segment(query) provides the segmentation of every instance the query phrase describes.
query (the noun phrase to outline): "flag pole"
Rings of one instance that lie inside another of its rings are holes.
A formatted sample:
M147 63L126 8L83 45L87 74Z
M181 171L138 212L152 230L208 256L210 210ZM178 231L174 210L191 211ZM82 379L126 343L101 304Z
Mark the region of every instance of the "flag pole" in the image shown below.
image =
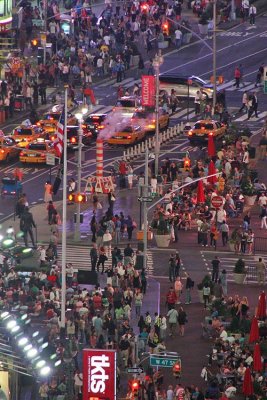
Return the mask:
M66 254L67 238L66 234L67 206L67 116L68 112L67 108L68 94L68 87L67 85L63 88L65 89L64 94L64 113L65 111L64 120L64 127L63 150L63 200L62 223L62 273L61 294L61 327L65 329L66 307Z

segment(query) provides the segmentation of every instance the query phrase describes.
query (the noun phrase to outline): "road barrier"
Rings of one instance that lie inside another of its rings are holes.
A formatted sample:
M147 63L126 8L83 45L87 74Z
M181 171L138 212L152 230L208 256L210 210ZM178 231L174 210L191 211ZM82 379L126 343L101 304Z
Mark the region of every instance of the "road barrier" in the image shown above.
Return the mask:
M127 149L123 154L123 159L128 161L135 158L140 156L143 152L144 154L146 147L150 150L154 149L156 144L155 135L154 137L150 137L146 140L131 147L127 148ZM169 128L163 132L160 132L159 136L159 140L160 144L162 144L169 141L183 133L184 127L184 125L182 121L181 123Z

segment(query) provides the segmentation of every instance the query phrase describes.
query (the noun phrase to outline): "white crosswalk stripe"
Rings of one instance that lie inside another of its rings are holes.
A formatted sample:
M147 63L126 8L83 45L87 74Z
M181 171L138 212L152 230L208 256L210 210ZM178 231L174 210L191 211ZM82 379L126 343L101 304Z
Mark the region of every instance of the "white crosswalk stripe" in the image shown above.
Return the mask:
M255 122L260 120L266 117L267 113L266 111L264 112L262 112L258 113L258 118L255 117L255 116L249 119L251 120L248 121L255 121ZM248 116L246 112L244 115L240 117L235 119L236 122L239 122L247 120Z
M233 270L236 263L239 258L245 259L245 265L248 267L252 267L252 275L250 275L250 268L247 278L247 283L257 283L256 265L260 257L261 257L264 262L267 263L267 256L261 255L232 255L226 256L226 254L220 256L220 253L216 253L221 263L220 266L220 271L225 269L227 273L227 282L234 282L233 274ZM207 252L203 251L204 252L200 252L204 255L208 270L211 274L212 269L211 262L213 260L215 253L211 252Z
M91 246L67 245L66 254L66 263L72 263L74 269L81 270L91 270L90 256L90 252ZM154 275L153 258L152 252L148 250L147 255L147 275ZM62 260L62 250L61 246L58 246L58 258L60 264ZM105 263L105 267L111 266L111 257L110 255Z

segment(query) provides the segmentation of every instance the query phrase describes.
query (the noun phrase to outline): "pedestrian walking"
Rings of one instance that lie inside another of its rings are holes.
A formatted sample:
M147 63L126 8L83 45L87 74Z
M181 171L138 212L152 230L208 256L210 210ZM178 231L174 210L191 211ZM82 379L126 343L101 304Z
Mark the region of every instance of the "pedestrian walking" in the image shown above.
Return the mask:
M227 273L225 269L223 269L220 274L219 276L219 280L221 283L222 288L223 292L223 295L226 296L227 296L228 291L227 288Z
M261 220L261 228L259 229L263 229L263 228L267 229L267 207L265 203L262 208L259 216Z
M46 203L50 203L48 202L52 201L52 197L53 187L50 181L47 181L45 184L44 189L45 193L44 191L44 202Z
M170 288L166 296L166 304L168 308L168 310L170 310L175 307L176 301L177 301L177 297L173 287L170 287Z
M245 108L245 112L249 111L248 110L248 93L249 92L245 91L242 96L242 105L240 109L239 108L239 112L242 112Z
M220 228L221 233L222 237L222 241L224 248L227 245L229 237L229 227L225 220L223 220L223 221Z
M180 297L182 292L183 286L182 282L181 281L180 277L177 277L174 284L174 288L177 300L176 299L176 304L181 304Z
M178 313L176 309L175 308L172 308L168 311L167 315L169 326L169 335L170 337L175 335L176 327L177 327L178 317Z
M174 282L175 280L175 272L176 264L175 255L173 254L172 253L169 259L169 280L170 282Z
M184 336L185 329L185 325L187 321L187 315L183 308L184 307L180 307L178 313L178 318L179 330L179 334L180 336Z
M209 304L211 290L209 284L207 283L206 282L203 288L203 294L204 304L204 308L206 309L208 304Z
M197 91L195 97L194 101L195 107L195 114L196 116L200 114L200 109L201 95L200 91Z
M255 117L258 118L258 99L256 93L257 92L254 92L250 99L250 101L248 113L248 121L252 116L255 111Z
M250 25L255 25L255 21L257 10L255 6L253 5L251 5L249 9L249 13Z
M236 65L234 73L235 82L233 86L236 86L237 89L239 89L240 81L241 73L238 65L237 67Z
M28 207L25 207L23 214L21 215L20 222L20 229L23 233L24 237L25 246L28 247L28 233L30 237L32 242L33 247L35 247L35 242L32 227L36 228L36 225L31 212L30 212Z
M219 273L220 261L218 258L218 256L215 256L211 263L212 265L212 280L213 282L217 282L219 277Z
M264 286L265 282L266 265L262 258L260 257L256 265L257 276L258 284L263 284Z
M194 286L194 282L189 275L188 273L187 276L186 282L185 286L186 292L186 297L185 304L191 304L192 299L191 298L191 291L193 290Z

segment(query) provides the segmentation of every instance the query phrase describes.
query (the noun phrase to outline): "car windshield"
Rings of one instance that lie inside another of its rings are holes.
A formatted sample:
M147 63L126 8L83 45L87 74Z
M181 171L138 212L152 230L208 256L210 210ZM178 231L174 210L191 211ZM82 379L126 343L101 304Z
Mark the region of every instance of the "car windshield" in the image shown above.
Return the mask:
M67 130L67 137L76 136L78 135L78 127L71 127L73 128L68 127Z
M133 132L133 128L130 126L125 127L122 131L128 133L132 133Z
M57 122L60 118L60 114L56 113L48 113L50 114L46 114L43 119L46 120L57 120Z
M23 128L19 128L15 130L14 133L16 135L26 136L30 136L33 135L33 131L31 129Z
M197 123L194 125L194 129L203 129L210 130L214 129L213 124L211 123Z
M116 106L118 107L133 108L135 107L135 101L133 100L128 100L130 99L126 100L121 99L117 102Z
M31 143L33 144L29 144L28 149L31 150L45 151L46 149L46 145L43 143Z
M16 141L14 139L10 138L5 138L3 144L6 145L10 146L15 145L16 145Z
M138 111L133 115L133 119L134 118L146 119L149 115L150 114L144 111Z

